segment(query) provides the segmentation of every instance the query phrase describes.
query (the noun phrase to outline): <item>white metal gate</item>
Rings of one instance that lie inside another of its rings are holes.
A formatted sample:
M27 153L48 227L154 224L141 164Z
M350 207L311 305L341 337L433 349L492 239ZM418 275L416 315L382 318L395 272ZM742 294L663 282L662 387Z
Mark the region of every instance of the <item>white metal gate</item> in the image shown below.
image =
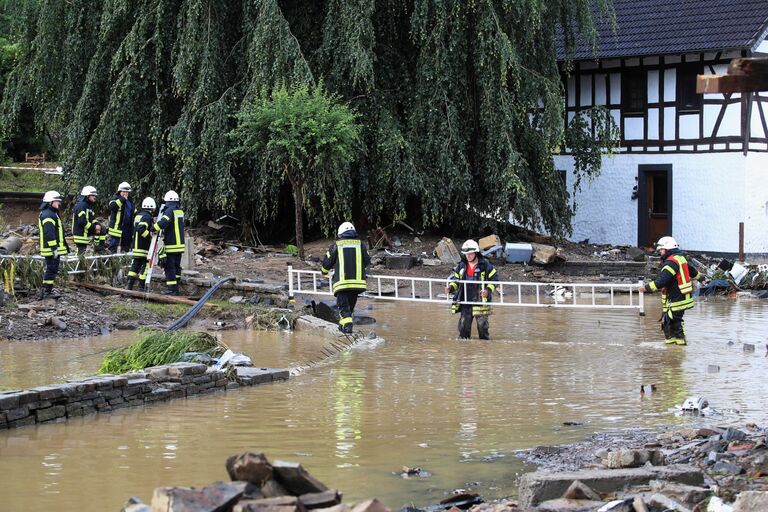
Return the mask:
M622 309L637 310L640 315L644 315L644 294L638 291L642 282L628 284L622 283L551 283L498 281L493 283L496 288L491 306L499 306L607 309ZM384 300L447 304L453 302L453 296L443 292L450 280L442 279L377 275L368 275L368 291L361 296ZM331 295L331 276L324 276L321 272L313 270L298 270L289 265L288 274L289 297L293 298L295 294ZM478 281L454 281L462 286L482 284ZM460 304L489 305L484 302L461 301Z

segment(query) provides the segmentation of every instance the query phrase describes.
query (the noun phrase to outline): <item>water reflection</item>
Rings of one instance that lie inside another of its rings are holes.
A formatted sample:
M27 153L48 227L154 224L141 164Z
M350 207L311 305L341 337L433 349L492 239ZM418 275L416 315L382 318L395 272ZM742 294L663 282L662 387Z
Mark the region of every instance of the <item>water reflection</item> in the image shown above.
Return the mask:
M490 497L508 494L524 465L512 455L515 450L536 445L573 441L597 430L691 421L674 415L674 407L691 394L705 395L713 406L742 411L727 420L768 422L768 396L762 392L767 360L763 355L765 306L760 302L707 301L685 316L691 346L665 348L653 308L645 318L634 314L560 310L505 310L491 317L492 342L455 340L455 318L441 308L376 303L372 311L387 342L373 349L349 351L283 384L262 386L230 393L118 411L111 415L80 418L61 424L0 432L0 495L7 510L117 510L128 496L138 495L148 500L157 485L201 485L227 477L223 465L227 455L248 449L263 450L273 459L298 460L321 480L343 490L346 502L376 495L391 507L437 502L450 488L473 488ZM324 341L285 333L223 333L228 344L255 356L258 364L283 367L317 357ZM39 374L69 374L61 354L49 357L33 343L22 348L43 366ZM404 466L421 467L434 474L428 479L403 479L393 474ZM639 394L641 384L657 384L655 393ZM742 352L742 343L760 343L755 353ZM18 379L23 372L3 367L3 375ZM21 345L13 347L16 365L20 363ZM706 373L709 364L721 366L719 373ZM99 351L104 345L93 344L87 350Z

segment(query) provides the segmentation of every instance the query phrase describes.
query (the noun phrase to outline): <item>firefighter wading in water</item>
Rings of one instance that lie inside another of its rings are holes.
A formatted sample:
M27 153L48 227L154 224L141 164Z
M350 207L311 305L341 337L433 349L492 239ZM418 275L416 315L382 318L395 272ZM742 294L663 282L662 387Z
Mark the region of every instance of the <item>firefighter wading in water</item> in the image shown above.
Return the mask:
M344 222L339 227L337 232L338 238L330 247L326 253L322 263L321 270L323 274L328 274L331 270L335 271L332 278L332 291L335 296L340 316L338 329L345 333L352 333L353 327L353 314L359 293L365 292L367 287L365 269L370 263L370 258L367 252L358 236L354 226L351 222Z
M497 271L490 262L481 255L478 243L473 240L466 240L460 249L464 257L458 264L449 278L450 283L445 289L446 294L454 293L454 302L451 307L453 313L460 313L458 324L458 335L460 339L468 339L471 335L472 318L476 321L479 339L489 340L489 325L490 305L486 304L478 305L458 304L463 301L489 303L495 288L493 282L498 281ZM483 281L486 285L476 284L463 284L455 281Z
M653 292L661 290L662 308L662 328L667 344L687 345L683 318L685 310L690 309L694 307L692 280L699 278L699 272L693 267L689 265L685 257L681 252L678 244L672 236L664 236L657 243L657 250L662 259L662 266L660 274L655 280L640 287L640 292Z
M59 210L62 199L58 192L53 190L45 193L40 207L39 226L40 253L45 259L45 269L39 299L60 297L59 293L53 290L54 281L59 269L60 257L69 253L69 248L64 237L63 225L59 216Z

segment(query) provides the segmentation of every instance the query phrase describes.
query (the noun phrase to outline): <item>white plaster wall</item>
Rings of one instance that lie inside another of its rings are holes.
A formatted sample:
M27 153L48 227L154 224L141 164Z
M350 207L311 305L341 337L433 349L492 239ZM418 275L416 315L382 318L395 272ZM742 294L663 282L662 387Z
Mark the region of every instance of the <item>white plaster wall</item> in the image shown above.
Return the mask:
M745 252L750 253L768 254L768 153L749 153L746 158L744 205L745 239L744 245Z
M604 157L601 175L591 183L583 182L581 191L575 195L576 209L571 240L578 241L589 238L591 243L606 243L636 246L638 226L637 217L638 200L630 199L640 165L672 165L673 213L672 233L684 249L719 252L738 252L738 223L744 219L746 157L738 153L707 153L703 154L620 154ZM768 182L768 156L753 163L752 179ZM568 188L572 189L574 179L572 175L573 161L570 156L554 156L557 168L567 170ZM765 216L768 192L760 204L761 193L755 192L752 209L755 216L760 205ZM750 228L757 230L761 226L755 217ZM768 234L768 215L764 220ZM744 249L750 252L762 252L755 249ZM760 185L767 193L768 185ZM756 242L749 247L760 247Z
M622 166L616 164L632 155L615 155L611 157L604 157L601 175L589 184L585 179L582 183L582 192L576 195L576 214L573 220L573 233L570 239L577 241L589 238L591 243L607 243L635 245L637 236L637 203L630 200L635 176ZM572 190L574 182L573 169L573 157L558 155L554 157L556 169L566 170L568 190Z

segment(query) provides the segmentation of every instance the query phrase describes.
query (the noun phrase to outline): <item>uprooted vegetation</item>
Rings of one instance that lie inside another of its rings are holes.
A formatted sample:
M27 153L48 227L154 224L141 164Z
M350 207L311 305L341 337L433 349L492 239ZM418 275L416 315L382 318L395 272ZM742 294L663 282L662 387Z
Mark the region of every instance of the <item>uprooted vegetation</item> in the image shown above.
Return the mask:
M111 351L106 354L99 369L98 374L120 374L149 367L173 363L181 361L186 352L204 353L212 357L218 357L228 349L225 344L208 333L192 331L168 332L153 330L141 330L139 340L126 346Z

